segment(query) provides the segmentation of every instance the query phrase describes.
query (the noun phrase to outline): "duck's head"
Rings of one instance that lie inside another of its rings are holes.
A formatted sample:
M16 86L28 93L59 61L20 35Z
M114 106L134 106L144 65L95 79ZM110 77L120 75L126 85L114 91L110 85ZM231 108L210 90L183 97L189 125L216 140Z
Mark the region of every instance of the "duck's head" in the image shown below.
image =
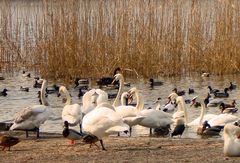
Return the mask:
M7 92L8 91L5 87L3 90L3 92Z
M116 75L116 74L121 72L121 68L119 67L117 67L114 71L114 75Z
M64 127L67 128L69 127L69 125L68 121L64 121Z

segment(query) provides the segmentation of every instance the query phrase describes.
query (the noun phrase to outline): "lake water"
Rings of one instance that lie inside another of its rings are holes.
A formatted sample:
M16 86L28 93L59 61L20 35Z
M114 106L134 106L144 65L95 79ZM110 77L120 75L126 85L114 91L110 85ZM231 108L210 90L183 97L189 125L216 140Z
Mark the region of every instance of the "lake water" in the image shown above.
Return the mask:
M146 80L134 79L130 79L128 78L125 80L131 82L131 87L136 86L144 97L145 101L145 108L151 107L155 108L154 102L158 97L162 97L162 105L166 100L167 96L170 94L172 89L176 87L179 90L186 90L187 93L188 88L194 88L195 94L188 95L186 92L185 99L190 99L197 95L205 95L208 91L207 86L210 85L214 88L222 90L229 85L230 80L235 84L240 85L240 75L230 75L228 76L212 76L208 78L196 77L168 78L160 78L160 80L164 81L164 85L153 88L155 89L150 89L149 85ZM34 105L39 103L37 98L38 94L37 93L40 89L33 88L34 81L33 77L29 78L22 77L21 73L13 75L4 77L7 79L0 81L0 89L7 88L9 91L7 97L0 97L0 122L10 122L13 118L15 113L19 111L25 107ZM48 100L50 103L53 114L53 119L47 121L41 126L40 131L42 132L61 133L63 128L61 116L62 109L64 105L61 98L58 98L56 94L48 94ZM196 108L192 107L188 104L186 104L189 116L189 122L196 118L200 115L200 107ZM133 136L146 136L149 134L149 130L143 127L137 126L133 128ZM239 88L238 86L237 89L230 92L229 98L223 100L228 103L235 98L238 106L239 106L238 98L240 97ZM77 97L78 93L78 89L74 89L73 84L69 90L72 96L74 102L79 103L81 106L82 101ZM184 133L183 137L188 138L200 138L196 134L195 130L189 127ZM220 112L218 108L214 108L212 107L207 110L208 113L219 114ZM26 87L30 87L30 92L24 92L20 91L20 86ZM93 81L91 88L97 88ZM130 87L125 87L126 92ZM51 81L49 81L49 85L52 85ZM55 83L59 85L63 83ZM117 92L117 90L113 90L113 92ZM239 116L239 112L235 115ZM75 128L78 130L78 127Z

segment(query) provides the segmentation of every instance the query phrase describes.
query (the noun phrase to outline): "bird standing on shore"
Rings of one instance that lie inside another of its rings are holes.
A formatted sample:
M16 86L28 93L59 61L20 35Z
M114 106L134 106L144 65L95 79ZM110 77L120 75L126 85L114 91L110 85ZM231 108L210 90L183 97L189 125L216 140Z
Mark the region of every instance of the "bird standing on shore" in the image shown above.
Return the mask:
M180 118L181 119L177 119L175 128L174 129L172 133L171 132L171 137L179 135L181 137L185 129L185 126L184 119Z
M19 138L5 135L1 135L0 138L0 146L3 146L2 150L4 151L5 148L8 148L8 151L10 151L10 147L15 145L20 142Z

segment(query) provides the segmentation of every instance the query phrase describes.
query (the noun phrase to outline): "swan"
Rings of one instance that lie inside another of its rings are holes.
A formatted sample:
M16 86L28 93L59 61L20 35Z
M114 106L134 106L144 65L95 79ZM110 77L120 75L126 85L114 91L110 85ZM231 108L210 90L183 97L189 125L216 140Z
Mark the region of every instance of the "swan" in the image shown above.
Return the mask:
M140 111L143 109L144 105L143 100L141 100L141 98L138 93L138 91L135 86L128 91L128 94L129 92L128 98L131 98L132 95L135 94L137 99L137 105L135 106L126 105L122 105L117 107L115 107L115 109L118 115L123 118L124 123L128 124L130 128L129 131L130 131L130 135L131 137L132 127L133 126L138 125L140 121L143 120L144 117L141 115ZM124 104L124 93L122 96L122 101Z
M28 130L37 130L37 137L39 137L39 129L40 125L50 118L51 111L50 113L49 108L49 104L45 97L45 91L47 86L47 82L48 81L44 80L41 89L41 100L43 104L41 105L36 105L27 107L23 109L15 115L14 122L12 126L11 125L10 130L25 130L26 132L26 137L28 137Z
M205 115L206 111L205 103L203 102L206 101L201 99L197 96L192 99L192 104L190 105L194 105L194 103L198 100L196 99L200 99L197 101L200 101L201 107L201 111L200 116L189 123L188 122L187 126L199 126L199 125L201 126L203 121L208 121L213 118L217 116L218 115L213 114L209 114Z
M82 111L83 115L85 115L91 111L97 106L96 103L96 98L97 98L95 94L96 93L96 89L92 89L88 91L83 95L82 100L83 105L82 107Z
M99 139L102 147L102 150L106 150L103 144L103 137L112 134L120 132L128 131L129 130L129 126L123 122L122 118L116 113L113 106L107 103L102 103L99 105L93 110L84 116L83 119L82 123L83 131L87 134L92 136L87 137L90 139L92 138L93 141L89 140L87 141L91 143L91 144L97 142Z
M178 106L178 108L176 112L172 115L173 119L173 120L177 120L179 118L185 118L185 122L187 125L188 121L188 115L186 110L185 101L183 97L181 96L179 96L174 92L172 93L168 96L169 100L174 101L175 101L175 102Z
M230 123L234 122L238 120L238 117L230 114L220 114L215 117L209 120L208 122L210 125L211 126L224 126L228 123Z
M171 114L161 111L163 110L149 109L142 109L144 106L144 102L142 95L141 97L138 90L135 86L134 88L130 89L129 93L132 95L135 94L135 95L139 101L138 106L140 108L141 108L140 114L143 118L144 117L138 124L142 126L150 128L150 135L151 133L151 128L154 128L165 127L173 123L172 117Z
M240 156L240 129L239 127L232 124L226 124L224 128L223 134L224 140L224 147L223 151L225 156L233 157Z
M66 98L67 98L67 100L64 107L62 111L62 118L63 122L67 121L70 127L71 126L76 126L78 123L80 126L80 133L81 131L81 127L82 115L82 111L80 105L76 103L74 104L72 104L72 100L70 95L68 91L65 86L60 86L59 90L59 94L65 94Z

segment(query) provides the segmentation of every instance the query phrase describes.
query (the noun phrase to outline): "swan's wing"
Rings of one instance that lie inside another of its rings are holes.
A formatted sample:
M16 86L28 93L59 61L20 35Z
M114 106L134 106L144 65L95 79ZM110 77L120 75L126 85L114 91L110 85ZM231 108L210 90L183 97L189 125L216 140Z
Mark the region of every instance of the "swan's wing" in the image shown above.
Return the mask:
M20 123L24 121L33 115L34 113L30 107L25 107L27 108L22 109L20 112L16 113L14 117L15 117L14 120L15 123Z
M92 96L93 96L96 91L95 89L92 89L88 91L83 95L82 101L83 99L83 105L86 105L90 103L91 101Z
M238 120L238 117L235 116L230 114L221 114L213 118L208 122L210 125L210 126L214 126L223 125L223 126L228 123L234 122L234 121Z

